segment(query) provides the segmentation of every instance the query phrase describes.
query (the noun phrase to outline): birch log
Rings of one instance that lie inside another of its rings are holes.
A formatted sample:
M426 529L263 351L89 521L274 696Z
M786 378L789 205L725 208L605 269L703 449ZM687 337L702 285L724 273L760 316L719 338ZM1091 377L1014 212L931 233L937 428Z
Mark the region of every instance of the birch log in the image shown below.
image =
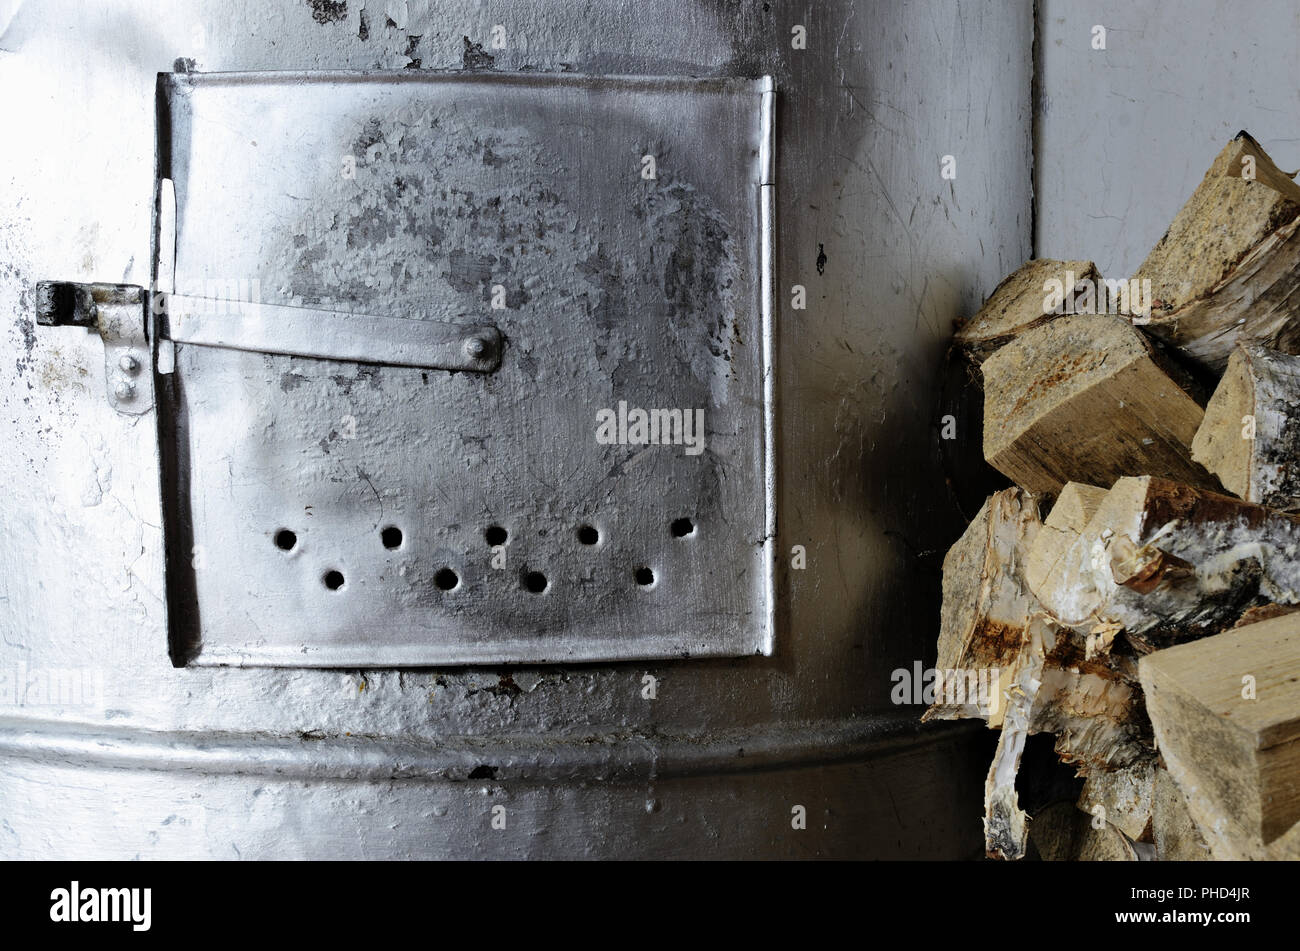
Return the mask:
M1126 640L1143 652L1214 634L1231 627L1249 608L1262 604L1300 605L1300 517L1161 479L1121 478L1107 495L1084 531L1062 552L1045 576L1036 577L1029 587L1047 611L1063 625L1094 630L1122 630Z
M1027 262L1000 283L977 314L955 334L955 342L977 363L982 362L996 350L1022 333L1049 321L1059 315L1059 308L1046 307L1049 282L1059 282L1066 296L1073 297L1076 290L1094 292L1101 282L1095 265L1089 261L1062 261L1050 259L1036 259Z
M1093 770L1089 772L1077 804L1079 809L1095 817L1109 822L1134 841L1148 841L1151 837L1156 775L1157 771L1156 757L1152 754L1123 769L1111 770Z
M1070 315L1028 331L998 350L984 364L984 454L989 463L1027 491L1055 495L1070 480L1108 486L1120 477L1151 474L1209 488L1219 485L1191 456L1191 444L1205 413L1145 338L1121 318L1103 315Z
M970 696L969 684L980 685L980 677L993 678L1012 670L1021 653L1031 617L1041 609L1024 582L1021 570L1028 547L1041 526L1035 499L1014 487L992 495L944 560L937 669L939 673L936 702L925 713L923 720L980 717L1000 723L1000 693L995 682L985 696Z
M1181 788L1195 787L1218 815L1232 819L1267 846L1300 821L1300 615L1292 614L1151 654L1140 661L1140 676L1161 753Z
M1229 491L1243 499L1286 511L1300 510L1300 356L1289 356L1257 346L1239 347L1232 354L1225 373L1207 407L1205 417L1192 444L1193 458L1215 474Z
M1209 849L1189 810L1186 797L1166 770L1162 768L1157 770L1155 777L1152 806L1152 837L1154 841L1158 861L1204 861L1210 859Z
M1300 292L1300 187L1278 168L1248 133L1242 132L1219 153L1204 178L1135 275L1135 281L1150 281L1150 315L1135 315L1147 330L1217 371L1223 370L1237 341L1260 343L1293 353L1300 347L1300 329L1296 297Z
M1191 458L1192 440L1205 414L1148 340L1121 318L1095 314L1073 314L1024 333L984 361L984 458L995 468L1028 491L1055 494L1070 481L1109 486L1122 475L1152 474L1205 487L1218 487L1217 480Z

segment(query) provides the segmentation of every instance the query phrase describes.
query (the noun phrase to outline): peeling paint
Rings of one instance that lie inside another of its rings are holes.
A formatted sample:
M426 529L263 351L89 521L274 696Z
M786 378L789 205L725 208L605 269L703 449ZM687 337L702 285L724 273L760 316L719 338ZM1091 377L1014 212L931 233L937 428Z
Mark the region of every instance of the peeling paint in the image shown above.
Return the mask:
M485 51L481 43L471 43L469 36L463 37L464 45L464 50L462 58L462 68L469 70L494 68L495 57Z
M348 9L347 0L305 0L312 10L312 19L323 25L339 22L346 18Z

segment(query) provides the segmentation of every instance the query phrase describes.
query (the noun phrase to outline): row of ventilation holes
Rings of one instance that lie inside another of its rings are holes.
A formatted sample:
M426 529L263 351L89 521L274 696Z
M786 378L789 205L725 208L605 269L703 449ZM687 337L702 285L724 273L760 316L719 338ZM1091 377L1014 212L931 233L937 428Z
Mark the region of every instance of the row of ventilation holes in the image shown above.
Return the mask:
M542 572L528 571L522 577L523 586L532 593L543 593L548 586L548 580ZM444 566L434 576L434 583L441 590L448 591L458 587L459 577L453 569ZM384 547L390 550L398 548L404 537L399 527L387 526L381 531L380 536ZM670 532L674 537L681 538L695 534L695 526L691 518L674 519L670 526ZM289 529L281 529L274 536L275 545L284 552L292 551L297 542L297 535ZM508 537L507 530L497 524L487 528L484 534L485 541L491 546L503 545ZM343 587L345 580L340 570L332 569L323 574L322 581L327 590L336 591ZM592 525L582 525L577 530L577 538L581 544L591 546L599 542L599 532ZM652 585L656 577L650 568L643 566L634 569L633 576L638 585L647 586Z

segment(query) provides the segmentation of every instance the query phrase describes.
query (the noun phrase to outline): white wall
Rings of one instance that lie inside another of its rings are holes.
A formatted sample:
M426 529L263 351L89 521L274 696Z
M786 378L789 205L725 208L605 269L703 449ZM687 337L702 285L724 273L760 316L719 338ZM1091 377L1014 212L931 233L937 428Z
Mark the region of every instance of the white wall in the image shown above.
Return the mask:
M1037 257L1094 260L1106 277L1127 277L1136 270L1225 143L1243 127L1255 137L1284 170L1300 169L1300 5L1293 0L1087 0L1041 0L1038 9L1038 85L1035 186L1037 207L1035 245ZM1093 25L1106 27L1106 50L1091 49Z

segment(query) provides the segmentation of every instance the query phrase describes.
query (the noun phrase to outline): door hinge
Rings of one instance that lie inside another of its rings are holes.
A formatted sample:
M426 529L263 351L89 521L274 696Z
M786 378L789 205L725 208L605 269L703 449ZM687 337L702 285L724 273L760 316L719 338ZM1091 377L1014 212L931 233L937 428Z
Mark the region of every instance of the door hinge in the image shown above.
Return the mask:
M143 287L130 285L44 281L37 284L36 320L40 326L78 326L96 330L103 341L107 398L114 410L125 415L140 416L154 407L153 361L146 330L148 294Z

